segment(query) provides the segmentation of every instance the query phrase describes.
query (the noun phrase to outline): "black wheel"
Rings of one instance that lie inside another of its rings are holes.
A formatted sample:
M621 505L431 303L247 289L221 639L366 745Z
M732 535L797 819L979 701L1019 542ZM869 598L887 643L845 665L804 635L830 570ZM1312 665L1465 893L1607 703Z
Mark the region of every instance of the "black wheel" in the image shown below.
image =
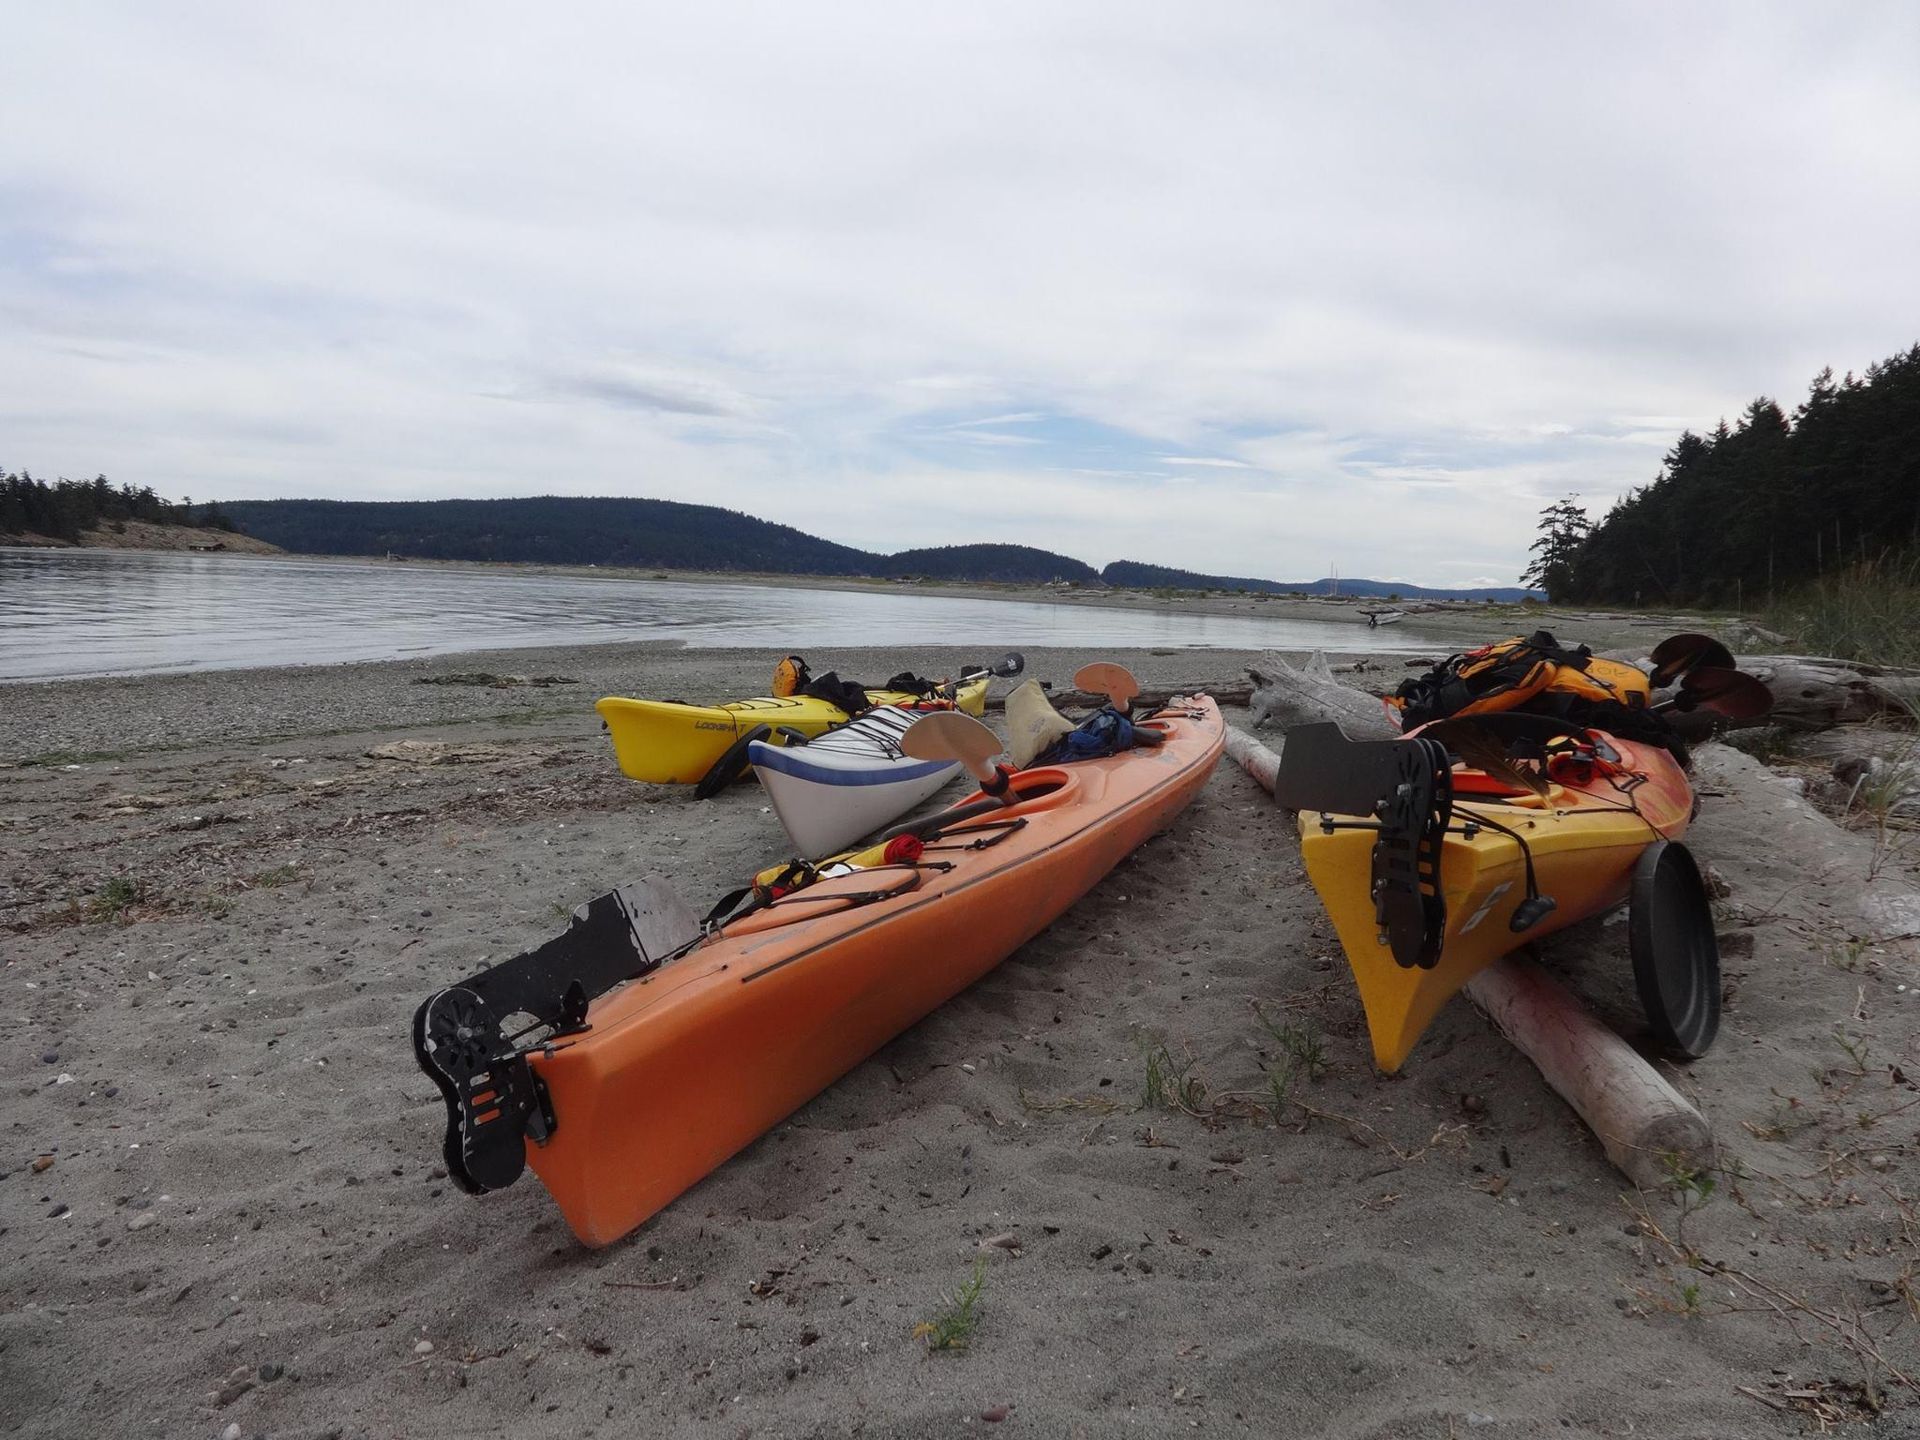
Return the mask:
M1694 1060L1708 1052L1718 1032L1721 1008L1721 979L1716 935L1707 892L1691 853L1681 843L1660 841L1649 846L1635 866L1630 899L1630 947L1638 991L1650 1026L1660 1045L1675 1059Z
M695 786L696 799L707 800L715 797L737 780L744 778L749 769L748 748L754 741L764 739L772 733L770 725L760 724L741 734L714 764Z

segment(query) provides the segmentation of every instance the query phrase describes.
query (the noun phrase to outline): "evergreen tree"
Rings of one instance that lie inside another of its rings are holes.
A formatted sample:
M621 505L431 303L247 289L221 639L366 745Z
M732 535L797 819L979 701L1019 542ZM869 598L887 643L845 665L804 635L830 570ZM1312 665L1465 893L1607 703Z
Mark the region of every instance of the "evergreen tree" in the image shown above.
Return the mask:
M1550 601L1562 601L1571 597L1575 562L1592 526L1584 509L1577 504L1577 497L1570 495L1541 510L1540 535L1531 547L1535 558L1519 579L1522 584L1544 589Z

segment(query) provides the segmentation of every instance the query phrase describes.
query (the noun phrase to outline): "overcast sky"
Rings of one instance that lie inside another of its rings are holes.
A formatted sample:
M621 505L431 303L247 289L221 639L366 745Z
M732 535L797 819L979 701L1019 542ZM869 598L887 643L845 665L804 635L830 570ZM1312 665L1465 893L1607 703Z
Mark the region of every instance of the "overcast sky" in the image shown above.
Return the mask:
M198 498L638 494L728 505L875 550L988 539L1288 580L1339 572L1444 584L1513 582L1542 504L1572 490L1596 511L1652 476L1671 441L1771 393L1790 410L1821 365L1859 369L1920 337L1920 6L1006 5L92 5L10 5L0 24L0 468L124 480Z

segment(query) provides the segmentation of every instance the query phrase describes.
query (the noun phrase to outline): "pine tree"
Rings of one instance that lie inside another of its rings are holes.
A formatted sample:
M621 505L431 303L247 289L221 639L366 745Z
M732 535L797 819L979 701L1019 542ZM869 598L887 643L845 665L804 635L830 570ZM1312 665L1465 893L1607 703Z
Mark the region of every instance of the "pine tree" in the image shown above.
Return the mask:
M1571 597L1575 561L1592 527L1585 510L1576 503L1578 497L1570 495L1541 510L1540 536L1531 547L1535 557L1520 579L1520 583L1544 589L1550 601L1561 601Z

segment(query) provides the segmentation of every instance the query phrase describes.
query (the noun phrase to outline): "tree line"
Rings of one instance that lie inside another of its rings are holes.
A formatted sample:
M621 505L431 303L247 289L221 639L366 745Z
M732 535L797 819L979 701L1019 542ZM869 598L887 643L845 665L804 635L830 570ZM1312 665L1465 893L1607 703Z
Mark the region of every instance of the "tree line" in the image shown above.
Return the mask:
M1825 368L1790 417L1769 397L1756 398L1730 427L1724 420L1709 434L1682 433L1652 482L1625 495L1597 524L1570 498L1547 508L1524 582L1542 585L1556 602L1757 607L1798 586L1869 563L1920 555L1920 349L1918 345L1839 380Z
M150 487L113 486L103 474L90 481L57 480L51 484L24 472L0 474L0 535L33 535L76 542L84 532L139 521L163 525L197 526L234 532L237 528L213 501L197 508L189 497L176 502L158 496Z

